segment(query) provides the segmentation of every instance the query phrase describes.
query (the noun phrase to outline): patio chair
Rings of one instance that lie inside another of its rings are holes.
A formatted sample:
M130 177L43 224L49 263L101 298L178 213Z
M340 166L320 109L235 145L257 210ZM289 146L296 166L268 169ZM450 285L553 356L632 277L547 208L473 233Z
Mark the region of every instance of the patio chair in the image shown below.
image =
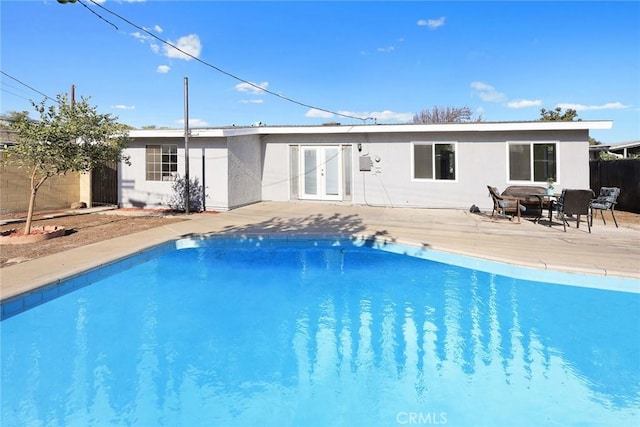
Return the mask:
M591 227L591 201L594 195L593 190L567 189L563 189L560 197L557 202L556 209L558 217L562 220L565 233L568 224L567 219L570 216L577 215L577 228L579 228L580 224L581 215L586 215L589 233L591 233L590 225Z
M614 222L617 229L618 226L616 218L614 213L614 209L617 202L617 199L620 193L620 188L614 187L602 187L597 198L592 200L591 205L592 210L595 209L601 211L601 216L603 220L604 226L606 223L603 212L607 210L611 211ZM593 216L592 219L593 222Z
M492 218L496 218L498 213L499 213L506 217L508 213L516 213L519 223L521 216L521 212L525 212L526 210L525 206L521 205L519 198L500 194L496 187L494 187L487 185L491 198L492 196L493 204Z

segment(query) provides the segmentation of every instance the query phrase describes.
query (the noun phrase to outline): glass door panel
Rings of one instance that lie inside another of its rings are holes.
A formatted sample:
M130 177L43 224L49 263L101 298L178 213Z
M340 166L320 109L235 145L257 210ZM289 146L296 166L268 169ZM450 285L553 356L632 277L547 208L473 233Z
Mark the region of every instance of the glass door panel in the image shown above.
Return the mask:
M341 187L340 182L340 149L336 147L337 148L325 148L324 152L325 156L324 178L325 190L325 195L330 196L339 196Z
M303 194L311 196L318 195L318 154L316 148L303 148L304 158L303 162L304 166L304 174L303 178L304 186Z
M301 198L307 199L324 200L342 200L343 183L342 170L342 153L339 146L302 146L301 151L302 160L301 163L303 168L302 175L301 189L302 191Z

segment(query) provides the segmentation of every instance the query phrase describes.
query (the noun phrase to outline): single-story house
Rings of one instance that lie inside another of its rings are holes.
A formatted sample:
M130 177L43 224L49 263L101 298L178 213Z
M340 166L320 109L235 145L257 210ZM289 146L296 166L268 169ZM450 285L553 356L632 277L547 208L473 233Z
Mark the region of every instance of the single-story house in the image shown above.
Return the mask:
M494 185L501 191L508 185L545 185L549 177L555 181L555 192L565 188L589 188L589 129L611 129L612 121L532 121L528 122L487 122L436 124L292 126L264 126L191 129L187 142L190 179L196 178L204 186L205 210L227 210L262 201L314 201L374 206L467 209L474 204L483 209L491 209L492 205L486 185ZM174 179L185 176L185 133L183 129L130 130L131 141L126 151L132 164L119 166L119 203L121 207L166 208L173 194Z

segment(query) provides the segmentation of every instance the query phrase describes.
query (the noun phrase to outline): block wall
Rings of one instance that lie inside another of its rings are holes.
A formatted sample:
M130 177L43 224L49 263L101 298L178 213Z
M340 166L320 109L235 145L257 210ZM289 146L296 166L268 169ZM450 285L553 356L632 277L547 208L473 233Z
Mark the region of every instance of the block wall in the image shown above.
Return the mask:
M80 173L70 173L64 176L58 176L49 178L39 189L36 198L35 210L47 210L54 209L69 208L72 203L80 201ZM0 212L27 212L30 193L30 178L28 173L14 165L5 165L0 167Z

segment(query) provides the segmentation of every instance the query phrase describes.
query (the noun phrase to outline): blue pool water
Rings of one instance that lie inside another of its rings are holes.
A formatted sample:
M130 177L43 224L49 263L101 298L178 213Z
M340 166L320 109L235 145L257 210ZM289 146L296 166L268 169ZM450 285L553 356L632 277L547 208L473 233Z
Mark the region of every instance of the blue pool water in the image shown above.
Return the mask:
M1 426L51 425L220 426L371 426L432 425L467 426L524 425L637 425L640 421L640 295L520 280L382 251L328 240L312 245L262 242L260 246L211 240L162 255L1 321Z

